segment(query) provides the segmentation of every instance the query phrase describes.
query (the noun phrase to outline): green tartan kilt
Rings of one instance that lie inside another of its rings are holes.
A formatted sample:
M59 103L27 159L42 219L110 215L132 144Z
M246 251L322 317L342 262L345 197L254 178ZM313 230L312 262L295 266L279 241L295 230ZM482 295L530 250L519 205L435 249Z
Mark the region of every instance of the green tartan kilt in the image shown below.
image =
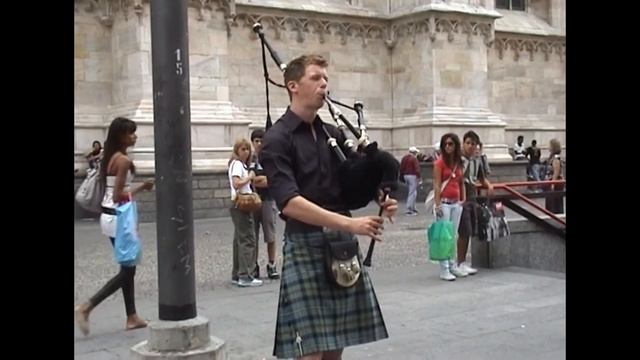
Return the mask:
M334 350L387 338L388 335L379 305L370 279L365 267L362 268L361 278L352 288L340 288L330 282L325 272L324 257L324 241L338 241L338 232L288 233L284 233L283 260L274 349L273 355L279 358L293 358L317 352ZM362 253L358 254L362 262Z

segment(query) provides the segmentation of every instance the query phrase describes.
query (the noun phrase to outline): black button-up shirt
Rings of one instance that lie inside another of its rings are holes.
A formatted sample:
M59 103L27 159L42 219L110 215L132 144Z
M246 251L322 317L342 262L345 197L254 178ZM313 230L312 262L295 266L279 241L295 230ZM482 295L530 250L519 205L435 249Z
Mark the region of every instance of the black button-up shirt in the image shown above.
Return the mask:
M305 122L288 108L284 115L266 132L263 141L263 147L260 154L260 161L266 173L269 184L269 190L279 209L282 210L290 199L299 195L321 207L333 211L342 211L347 210L346 204L341 200L338 173L339 159L327 142L327 136L322 128L323 124L327 130L337 141L341 148L345 139L344 135L334 126L323 123L318 115L311 125ZM310 126L314 126L317 140L313 136ZM342 151L346 153L344 147Z

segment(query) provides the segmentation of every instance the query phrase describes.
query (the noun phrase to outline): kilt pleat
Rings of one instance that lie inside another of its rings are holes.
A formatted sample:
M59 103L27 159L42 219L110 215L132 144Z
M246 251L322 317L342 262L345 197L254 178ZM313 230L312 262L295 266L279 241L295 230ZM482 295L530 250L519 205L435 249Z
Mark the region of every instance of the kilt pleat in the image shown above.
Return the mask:
M340 288L330 282L326 276L324 264L324 242L338 240L338 232L313 232L305 233L286 234L283 249L283 261L274 348L274 355L279 358L292 358L321 351L328 351L380 340L388 337L381 311L369 276L365 267L357 284L350 288ZM362 262L362 253L358 254Z

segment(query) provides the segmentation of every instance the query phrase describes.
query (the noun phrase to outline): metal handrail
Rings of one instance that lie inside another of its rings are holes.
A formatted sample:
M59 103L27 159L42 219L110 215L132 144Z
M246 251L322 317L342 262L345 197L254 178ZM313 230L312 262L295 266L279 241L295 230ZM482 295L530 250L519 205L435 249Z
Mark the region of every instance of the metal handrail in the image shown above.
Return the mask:
M512 188L513 187L518 187L536 185L565 185L567 180L546 180L544 181L538 181L516 182L496 183L492 183L494 189L502 189L508 192L531 206L547 215L552 219L566 227L566 221L558 217L553 213L544 208L539 205ZM476 185L478 193L483 189L487 189L482 185Z

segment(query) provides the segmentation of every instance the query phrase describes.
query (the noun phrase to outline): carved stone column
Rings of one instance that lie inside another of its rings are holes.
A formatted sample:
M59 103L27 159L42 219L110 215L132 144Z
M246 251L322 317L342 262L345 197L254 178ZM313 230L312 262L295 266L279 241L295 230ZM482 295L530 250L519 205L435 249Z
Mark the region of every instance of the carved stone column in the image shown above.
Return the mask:
M468 129L476 131L485 145L485 152L491 159L505 159L509 158L504 136L505 123L489 109L487 48L493 43L493 12L486 11L480 16L446 14L428 11L409 21L398 21L392 28L398 39L392 57L394 112L393 144L396 149L406 149L410 146L418 146L422 151L429 150L445 132L454 132L461 137Z
M136 146L130 150L130 155L135 159L137 167L143 172L147 171L148 166L146 157L150 156L153 152L153 133L152 88L149 6L138 1L135 13L132 1L111 1L119 5L112 15L109 26L111 31L113 73L112 82L112 99L105 121L105 126L109 125L113 118L120 116L124 116L136 121L138 140Z
M566 32L566 0L550 0L549 13L550 23L554 28L560 29L564 32Z
M218 164L226 163L235 137L246 136L249 121L243 120L233 121L232 106L229 100L228 69L228 28L230 19L234 16L235 4L233 0L190 0L189 5L189 32L192 138L193 170L210 169ZM141 0L83 0L76 3L86 3L100 25L99 31L107 34L109 47L105 60L110 66L108 83L106 95L98 96L100 92L91 90L87 93L100 99L101 117L101 133L116 116L126 116L137 122L138 143L131 151L140 172L153 172L154 162L151 48L149 2ZM78 49L82 47L82 34L77 34ZM107 133L91 135L102 141ZM81 168L83 159L77 154L78 164ZM76 104L77 109L82 108L84 100ZM88 141L83 134L83 144ZM79 50L81 56L84 50Z
M97 140L103 143L106 136L105 125L107 114L107 110L112 101L112 89L113 75L111 26L114 9L112 2L104 0L76 0L74 5L74 118L75 138L74 155L75 169L82 173L89 166L83 155L91 148L92 141Z

